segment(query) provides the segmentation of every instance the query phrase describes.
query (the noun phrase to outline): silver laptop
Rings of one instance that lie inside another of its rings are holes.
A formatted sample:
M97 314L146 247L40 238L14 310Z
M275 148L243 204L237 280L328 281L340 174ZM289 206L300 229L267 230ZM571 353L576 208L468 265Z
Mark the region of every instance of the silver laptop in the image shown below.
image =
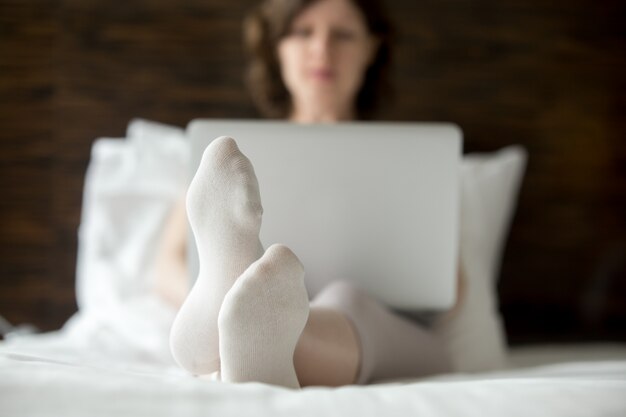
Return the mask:
M459 203L459 167L462 145L461 130L453 124L399 123L352 123L329 125L302 125L285 122L230 120L195 120L188 125L187 132L192 144L192 169L194 174L205 148L215 137L233 136L241 150L251 161L258 179L264 212L260 239L266 248L275 242L289 246L303 263L306 271L305 281L311 298L330 281L341 279L352 282L391 307L408 310L441 309L451 306L454 300L458 259ZM193 236L190 240L190 270L194 280L198 270L198 257Z

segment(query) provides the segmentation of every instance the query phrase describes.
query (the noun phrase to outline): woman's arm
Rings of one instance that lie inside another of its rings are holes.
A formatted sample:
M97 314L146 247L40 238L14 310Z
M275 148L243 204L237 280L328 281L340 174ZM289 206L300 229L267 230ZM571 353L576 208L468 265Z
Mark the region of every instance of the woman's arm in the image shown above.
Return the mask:
M154 274L154 290L156 294L169 304L178 309L182 304L189 291L189 280L187 262L187 222L185 206L185 199L181 198L172 209L157 244L153 268Z

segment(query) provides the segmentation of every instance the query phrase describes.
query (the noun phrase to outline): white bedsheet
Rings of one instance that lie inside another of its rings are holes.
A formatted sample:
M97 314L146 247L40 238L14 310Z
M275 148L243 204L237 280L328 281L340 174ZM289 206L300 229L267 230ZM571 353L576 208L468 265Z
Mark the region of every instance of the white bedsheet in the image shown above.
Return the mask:
M18 336L0 344L0 416L25 417L48 416L96 416L101 415L121 417L196 416L371 416L525 416L626 416L626 344L531 347L513 350L510 356L511 365L519 368L506 371L468 375L453 374L417 381L405 381L367 386L350 386L334 389L317 387L294 391L257 383L234 385L198 379L187 374L175 365L168 348L168 331L175 312L153 296L144 295L128 299L122 306L106 315L80 311L59 331L40 335ZM570 362L537 367L532 366L561 360Z
M353 416L525 416L626 416L626 361L580 362L489 374L444 376L428 380L361 386L348 386L335 389L316 387L295 391L257 383L229 384L203 380L186 375L174 367L152 366L124 363L80 364L67 361L51 360L41 356L16 352L3 348L0 352L0 415L20 417L53 416L177 416Z

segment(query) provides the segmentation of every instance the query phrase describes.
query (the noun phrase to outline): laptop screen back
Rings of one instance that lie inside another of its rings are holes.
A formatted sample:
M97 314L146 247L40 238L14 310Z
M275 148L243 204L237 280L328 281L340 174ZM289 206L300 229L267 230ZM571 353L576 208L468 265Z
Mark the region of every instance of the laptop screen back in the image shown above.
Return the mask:
M442 309L451 306L455 296L458 250L459 167L462 143L460 130L452 124L378 123L353 123L330 125L299 125L286 122L195 120L187 128L192 143L192 168L195 173L205 147L217 136L231 136L251 161L258 179L264 212L260 238L265 248L276 242L289 246L303 263L306 272L305 281L311 297L328 283L338 279L351 281L391 307L405 310ZM190 271L194 280L198 270L198 256L192 236L190 242Z

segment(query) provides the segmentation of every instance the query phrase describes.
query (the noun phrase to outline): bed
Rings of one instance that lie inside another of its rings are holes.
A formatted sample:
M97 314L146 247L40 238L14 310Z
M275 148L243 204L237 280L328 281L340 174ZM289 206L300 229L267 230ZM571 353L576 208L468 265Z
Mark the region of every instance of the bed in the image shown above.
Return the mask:
M10 334L0 345L0 416L88 415L151 416L169 415L186 416L376 415L519 416L626 416L626 346L619 344L540 346L512 349L506 346L494 291L502 247L515 204L527 157L523 148L512 146L488 155L466 155L461 168L462 183L461 232L461 259L468 275L468 294L458 318L435 330L444 340L455 365L454 373L416 380L381 381L367 386L347 386L339 388L309 387L296 391L258 383L226 384L211 378L195 378L175 366L168 347L168 331L176 312L151 292L150 262L154 254L153 243L167 214L186 183L189 154L183 130L142 120L133 120L124 139L99 139L94 145L85 183L76 282L78 311L59 331L41 334Z

